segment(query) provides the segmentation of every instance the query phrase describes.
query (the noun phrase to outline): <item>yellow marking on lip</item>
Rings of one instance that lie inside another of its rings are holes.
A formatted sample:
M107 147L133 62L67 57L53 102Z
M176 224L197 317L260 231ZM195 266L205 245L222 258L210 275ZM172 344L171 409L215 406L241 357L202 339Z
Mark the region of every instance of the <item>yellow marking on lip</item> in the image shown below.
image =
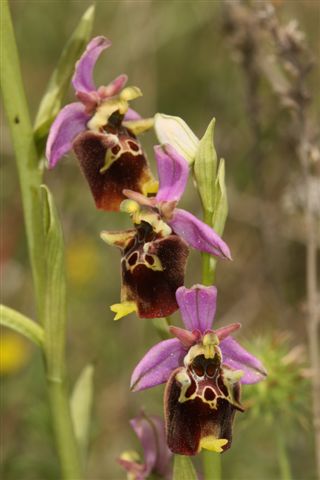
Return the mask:
M131 301L125 301L120 303L111 305L110 308L112 312L116 313L115 317L114 318L115 321L120 319L125 316L129 314L137 311L137 306L135 302Z
M229 441L226 439L218 439L212 435L211 435L201 439L200 444L200 449L205 449L213 452L220 453L223 451L222 447L226 445Z

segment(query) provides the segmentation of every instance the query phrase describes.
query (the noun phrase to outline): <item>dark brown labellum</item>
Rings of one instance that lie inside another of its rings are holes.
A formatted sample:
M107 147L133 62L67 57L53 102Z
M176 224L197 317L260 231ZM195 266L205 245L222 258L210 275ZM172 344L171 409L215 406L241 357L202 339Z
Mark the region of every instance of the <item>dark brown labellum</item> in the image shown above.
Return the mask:
M132 134L125 128L121 126L116 129L112 128L108 133L97 133L90 131L83 132L77 136L73 144L73 148L78 159L82 170L87 180L96 203L97 208L109 211L118 211L120 204L125 197L122 193L124 189L128 189L142 193L143 185L150 181L152 177L145 155L141 148L140 144ZM116 139L116 143L110 146L110 137Z
M217 439L225 439L229 442L223 446L223 450L230 448L232 440L232 426L236 410L243 411L240 401L240 382L232 383L227 380L228 369L221 367L220 362L217 358L206 359L202 354L193 359L192 363L187 368L183 367L179 368L172 373L166 385L164 402L167 438L168 446L172 452L182 455L195 455L201 450L201 440L211 436Z
M166 316L172 314L178 307L175 295L176 289L183 285L186 263L189 251L188 247L185 242L176 235L172 235L162 238L155 234L148 222L142 222L137 229L137 234L135 240L131 241L123 253L122 263L122 300L136 301L139 317L152 318Z

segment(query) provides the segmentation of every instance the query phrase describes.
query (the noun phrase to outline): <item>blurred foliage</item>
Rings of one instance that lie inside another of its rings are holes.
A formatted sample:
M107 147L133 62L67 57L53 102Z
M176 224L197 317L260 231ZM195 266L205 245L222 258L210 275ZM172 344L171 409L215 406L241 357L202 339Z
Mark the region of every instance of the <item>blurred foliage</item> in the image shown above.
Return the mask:
M299 175L287 113L279 109L277 100L266 82L261 82L258 91L264 107L262 119L263 134L259 141L264 154L263 161L256 157L255 143L246 102L244 73L236 62L224 29L225 14L223 2L153 1L98 1L94 35L106 35L114 44L102 57L96 69L97 84L105 84L120 73L128 73L131 84L138 85L145 95L133 105L142 115L149 116L158 111L182 117L200 138L212 117L216 117L215 142L218 156L226 159L226 175L230 208L224 237L231 248L234 262L218 262L217 281L219 292L217 319L219 323L238 321L243 324L241 338L253 338L263 330L269 337L273 329L290 329L294 343L303 343L305 307L303 223L298 213L284 211L282 197L291 182L291 174ZM136 440L127 422L144 406L149 413L161 414L163 387L131 395L128 390L130 374L143 353L159 339L151 322L130 317L114 323L108 306L119 301L119 256L99 239L99 232L105 228L129 228L129 219L123 214L97 212L74 156L63 159L54 171L47 172L46 179L54 196L63 225L67 252L69 333L67 349L70 375L70 390L85 365L90 362L95 364L93 420L90 438L89 479L122 479L123 473L115 460L128 447L136 448ZM34 353L23 368L13 370L2 379L1 400L2 416L2 478L9 480L57 479L58 475L40 358ZM67 39L90 1L10 0L22 65L22 69L31 112L35 115L43 92ZM3 303L33 317L34 311L31 277L27 254L18 183L7 126L4 122L1 148L3 185L1 191L3 210L3 239L1 247L2 291ZM222 456L224 476L230 480L257 480L279 479L273 456L274 440L271 429L260 417L269 414L270 404L265 402L249 428L236 421L233 448ZM315 52L320 40L318 3L311 1L302 2L278 1L274 2L283 21L296 18L307 35L307 40ZM312 434L296 427L286 433L295 478L313 479ZM188 286L201 281L200 255L191 253L186 282ZM181 206L200 216L201 206L191 181ZM319 115L319 70L314 70L309 79L309 85L315 96L311 114ZM149 133L141 137L152 163L152 147L156 137ZM277 380L277 361L272 361L270 377ZM276 359L283 347L271 345ZM73 100L71 87L66 101Z

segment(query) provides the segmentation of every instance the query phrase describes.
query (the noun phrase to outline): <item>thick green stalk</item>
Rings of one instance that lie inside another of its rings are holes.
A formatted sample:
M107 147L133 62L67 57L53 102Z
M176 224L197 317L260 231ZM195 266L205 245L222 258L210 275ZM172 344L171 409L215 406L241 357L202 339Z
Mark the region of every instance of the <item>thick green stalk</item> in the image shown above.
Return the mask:
M204 480L221 480L222 476L221 459L221 454L209 451L204 451L202 452L203 460L203 464Z
M210 286L208 285L213 285L215 280L215 272L216 260L210 254L206 253L202 253L202 281L203 285ZM204 210L204 222L207 224L211 227L212 227L212 213L206 210Z
M222 480L221 455L217 453L204 450L202 453L203 466L204 476L204 480ZM214 284L215 278L215 270L216 262L214 258L210 255L202 252L202 281L203 285L209 286ZM203 215L205 223L212 227L212 213L211 213L204 209Z
M42 170L39 165L39 160L34 141L33 132L21 75L18 53L7 0L2 0L0 4L1 8L1 85L4 104L12 137L19 177L26 229L28 246L34 282L36 300L39 320L45 325L49 322L48 307L50 290L52 286L48 285L46 270L46 243L44 225L44 212L42 207L40 186L42 182ZM49 338L46 331L44 346L46 353L47 383L57 447L64 480L78 480L82 479L81 464L70 413L70 407L64 383L64 340L60 337L55 340L60 343L55 350L49 348ZM58 359L51 353L58 349L59 345L63 347L63 351ZM51 309L57 309L57 305L51 305ZM64 328L60 335L65 335ZM59 368L56 368L57 360Z
M77 445L74 433L74 429L71 418L70 407L65 385L63 381L47 378L47 385L52 414L53 427L59 456L63 479L66 480L80 480L84 478L82 471L82 466L80 461L78 445Z
M286 449L285 442L283 435L283 432L278 428L276 433L277 439L277 451L278 463L280 471L280 476L281 480L291 480L292 478L291 474L290 465Z
M34 281L37 307L39 317L42 318L42 292L44 272L43 256L41 252L42 222L40 203L40 185L42 181L42 174L33 137L33 131L24 90L20 69L19 59L7 0L1 0L1 62L0 77L4 105L11 133L17 163L23 206L29 253Z

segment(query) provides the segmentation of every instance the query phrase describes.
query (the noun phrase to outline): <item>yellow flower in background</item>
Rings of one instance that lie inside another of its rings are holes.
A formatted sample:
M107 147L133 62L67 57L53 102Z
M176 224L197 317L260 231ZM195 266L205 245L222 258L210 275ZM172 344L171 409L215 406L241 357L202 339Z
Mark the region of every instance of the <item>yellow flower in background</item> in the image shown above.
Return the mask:
M68 247L66 257L68 278L73 285L77 287L82 287L91 282L97 272L98 266L98 257L95 243L85 236L77 237Z
M0 375L9 375L17 373L27 364L30 358L31 354L31 350L29 345L27 341L20 335L10 331L5 330L1 330L0 341Z

